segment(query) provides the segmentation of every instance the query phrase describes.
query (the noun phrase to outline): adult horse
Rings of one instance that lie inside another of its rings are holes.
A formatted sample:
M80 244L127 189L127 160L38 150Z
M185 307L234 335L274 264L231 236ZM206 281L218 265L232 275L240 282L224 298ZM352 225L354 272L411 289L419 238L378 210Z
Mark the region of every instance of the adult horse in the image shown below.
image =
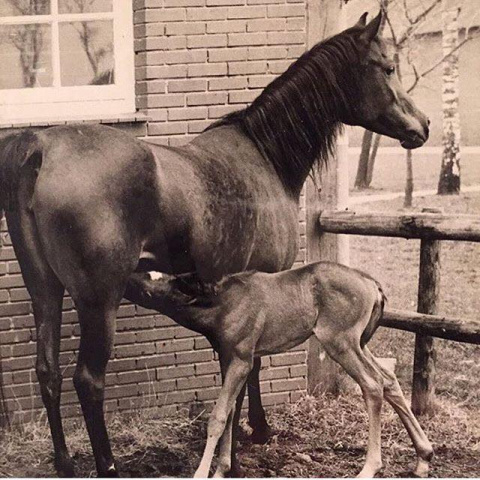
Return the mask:
M82 330L74 383L79 397L100 477L117 475L105 424L103 409L105 369L113 346L116 313L130 274L147 260L150 268L168 273L195 271L206 281L218 279L226 273L254 269L270 273L290 268L297 253L297 209L301 188L315 161L326 162L342 123L358 125L398 139L405 148L419 148L428 138L428 119L418 111L397 80L392 61L387 57L385 45L378 35L381 15L366 25L366 13L355 26L315 46L265 89L249 107L224 118L183 148L170 148L148 144L108 127L87 125L54 127L37 133L27 131L4 139L0 147L1 206L5 209L11 237L33 305L37 331L37 373L51 428L57 473L73 477L74 469L66 447L60 414L61 377L58 360L62 300L65 288L73 298Z

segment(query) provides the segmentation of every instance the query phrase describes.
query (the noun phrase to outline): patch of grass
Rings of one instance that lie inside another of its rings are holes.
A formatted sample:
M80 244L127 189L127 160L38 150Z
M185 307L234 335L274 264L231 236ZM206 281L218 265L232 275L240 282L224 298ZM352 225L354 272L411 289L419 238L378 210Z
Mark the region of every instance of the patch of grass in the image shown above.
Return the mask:
M189 419L187 412L171 417L158 417L154 409L144 409L128 414L115 413L108 417L108 428L114 452L123 476L134 477L171 477L176 476L187 477L192 475L200 459L201 450L206 436L204 419ZM0 477L54 477L53 454L48 424L43 417L35 421L13 426L10 430L5 430L4 435L0 442ZM76 475L83 477L96 477L95 466L87 433L82 419L64 421L68 448L76 463Z
M275 434L265 446L253 445L246 439L239 444L240 461L246 477L353 477L360 471L365 457L367 438L367 419L362 398L358 393L347 393L338 398L326 395L315 397L306 395L295 404L276 407L268 414ZM190 477L198 465L206 436L205 417L193 420L189 419L186 411L174 417L156 418L154 410L144 410L128 415L113 414L108 423L113 448L121 474L126 477ZM478 457L480 446L480 429L466 410L443 398L434 417L421 419L421 423L434 444L437 454L432 463L432 475L436 477L480 477L480 463ZM0 445L0 476L35 477L55 477L52 460L48 427L44 419L21 426L17 426L7 433ZM384 457L384 469L381 476L392 477L410 476L415 460L414 450L404 429L391 407L384 408L382 442ZM78 476L95 477L94 464L85 430L80 421L66 421L67 442L76 462Z

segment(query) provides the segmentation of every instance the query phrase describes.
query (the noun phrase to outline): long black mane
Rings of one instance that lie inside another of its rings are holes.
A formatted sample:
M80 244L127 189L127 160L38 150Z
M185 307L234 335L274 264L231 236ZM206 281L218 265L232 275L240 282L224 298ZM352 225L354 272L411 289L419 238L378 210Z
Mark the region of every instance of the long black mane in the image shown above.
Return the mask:
M238 125L243 131L256 145L264 157L272 163L286 186L298 192L315 161L325 164L334 147L336 136L341 126L341 118L349 117L357 94L355 80L358 74L356 68L359 64L359 45L352 28L320 43L305 53L280 76L267 86L260 96L247 108L228 114L208 128L226 125Z

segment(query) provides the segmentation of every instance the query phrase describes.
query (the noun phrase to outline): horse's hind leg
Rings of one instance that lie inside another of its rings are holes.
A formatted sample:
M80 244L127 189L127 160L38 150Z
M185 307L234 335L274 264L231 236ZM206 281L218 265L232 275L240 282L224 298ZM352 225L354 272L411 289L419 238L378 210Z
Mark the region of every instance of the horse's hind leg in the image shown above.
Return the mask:
M113 345L116 315L121 295L120 293L118 300L111 302L105 300L91 303L76 299L76 304L81 330L81 336L77 367L74 376L74 383L81 405L92 447L99 477L107 477L118 476L112 453L106 428L103 408L104 402L105 374L106 369Z
M417 454L417 462L413 474L418 477L427 477L429 469L429 464L433 455L433 448L422 428L407 403L397 379L396 375L384 368L365 346L364 352L378 368L384 377L384 394L385 398L392 406L399 416L407 431L411 439Z
M46 261L37 232L34 220L30 213L25 209L7 215L9 230L17 257L20 264L25 284L31 296L37 334L37 357L36 370L41 392L42 399L46 409L54 447L55 467L59 476L74 477L73 463L67 451L60 412L60 402L62 378L59 365L59 353L62 306L64 288Z
M271 435L271 429L267 423L264 409L261 400L259 374L261 367L261 358L257 357L254 361L254 365L252 370L248 377L247 383L248 387L248 394L249 406L248 413L249 423L253 430L251 439L253 443L262 444L266 443L269 439Z
M380 417L383 398L383 378L380 372L360 348L358 340L353 334L352 337L335 335L324 338L316 331L317 337L329 355L344 368L347 373L359 384L364 398L369 419L369 431L366 461L358 477L372 478L382 469L381 450L381 421Z

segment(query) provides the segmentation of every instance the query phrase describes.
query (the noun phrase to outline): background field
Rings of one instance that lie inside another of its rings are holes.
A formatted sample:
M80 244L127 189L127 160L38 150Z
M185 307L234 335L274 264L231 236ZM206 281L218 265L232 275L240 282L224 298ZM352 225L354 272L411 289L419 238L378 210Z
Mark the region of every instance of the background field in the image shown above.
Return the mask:
M247 476L319 477L356 476L364 459L367 432L363 401L359 393L349 392L336 399L330 396L310 397L305 395L296 404L270 410L269 418L276 433L267 446L250 445L247 435L240 446L240 457ZM437 340L437 399L435 416L420 419L437 452L432 465L432 475L436 477L480 477L480 347ZM156 418L155 411L144 410L129 416L112 415L109 425L113 446L123 476L190 476L198 463L205 436L205 416L193 418L188 411L174 418ZM417 297L419 241L369 237L351 237L351 265L369 272L383 284L391 307L416 310ZM480 307L480 245L466 242L443 242L441 256L442 272L440 313L477 318ZM53 476L50 441L45 419L18 427L7 433L0 445L0 476ZM384 476L408 476L414 460L414 453L406 434L390 407L386 406L383 415ZM380 328L370 344L375 355L397 357L397 373L408 396L411 382L414 338L412 334ZM414 208L441 207L448 213L467 213L480 214L480 193L448 197L431 196L416 198ZM68 422L68 444L78 463L78 473L87 476L94 475L94 466L83 424L80 420ZM391 176L392 162L403 162L403 154L390 153L380 156L373 184L384 191L403 191L403 175ZM415 166L417 188L435 188L438 174L439 155L417 155ZM480 170L477 154L464 155L462 176L464 185L480 184ZM402 211L403 198L362 204L355 209Z
M375 194L392 191L403 191L405 186L405 177L406 171L405 152L400 148L386 148L380 150L375 165L371 189L360 192L352 192L352 196L370 194ZM437 189L441 160L441 149L426 147L421 149L413 151L413 162L414 184L414 190ZM480 148L474 147L467 147L462 150L461 170L462 186L480 185ZM352 148L350 152L350 187L353 189L360 148Z

